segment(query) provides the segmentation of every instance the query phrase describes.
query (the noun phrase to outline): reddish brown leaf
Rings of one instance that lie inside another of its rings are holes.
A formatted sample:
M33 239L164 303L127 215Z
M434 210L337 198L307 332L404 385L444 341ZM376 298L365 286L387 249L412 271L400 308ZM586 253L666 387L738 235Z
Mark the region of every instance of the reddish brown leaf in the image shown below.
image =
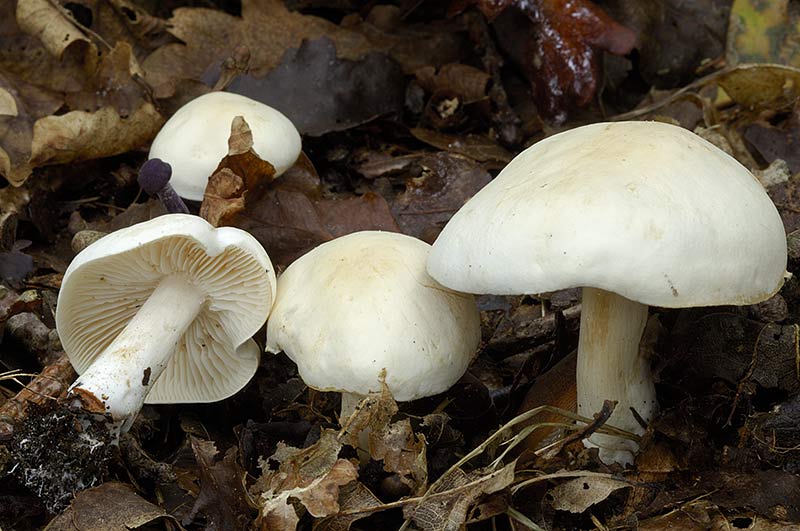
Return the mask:
M636 41L636 34L630 29L618 23L600 8L588 0L471 0L490 20L510 7L515 7L524 13L534 24L527 31L528 49L526 54L518 58L531 83L538 110L543 117L556 122L563 122L572 108L586 106L595 96L599 82L601 52L605 51L618 55L625 55L632 50ZM459 0L456 4L461 8L468 3Z

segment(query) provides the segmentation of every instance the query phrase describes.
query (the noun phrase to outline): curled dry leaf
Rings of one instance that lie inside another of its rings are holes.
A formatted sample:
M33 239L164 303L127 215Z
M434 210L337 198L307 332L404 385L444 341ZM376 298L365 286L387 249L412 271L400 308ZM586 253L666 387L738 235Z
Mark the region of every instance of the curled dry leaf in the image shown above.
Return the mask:
M21 0L17 2L16 17L20 28L27 33L38 38L52 56L61 58L71 46L82 47L88 59L96 49L89 39L75 24L68 15L67 10L58 3L45 0Z
M396 474L402 483L407 486L412 494L418 494L424 491L427 485L427 470L426 445L424 436L414 433L409 419L404 419L397 422L387 425L379 432L371 431L369 435L369 448L372 459L383 461L385 471Z
M339 487L349 484L357 478L357 468L350 461L337 458L342 444L338 439L336 432L325 430L318 441L310 447L301 450L279 443L277 451L267 460L261 462L262 474L251 489L259 509L258 526L265 531L274 529L289 530L295 529L299 519L297 512L291 500L301 503L310 514L319 518L336 514L339 510ZM278 470L270 470L269 465L271 461L278 463Z
M377 194L369 193L359 196L319 198L319 180L312 167L305 167L307 160L302 156L296 165L283 176L273 182L274 170L268 162L262 160L252 149L252 137L243 118L235 127L229 144L231 151L223 160L209 180L200 214L215 225L232 225L248 231L260 241L275 264L286 265L318 244L358 230L383 230L400 232L385 200Z

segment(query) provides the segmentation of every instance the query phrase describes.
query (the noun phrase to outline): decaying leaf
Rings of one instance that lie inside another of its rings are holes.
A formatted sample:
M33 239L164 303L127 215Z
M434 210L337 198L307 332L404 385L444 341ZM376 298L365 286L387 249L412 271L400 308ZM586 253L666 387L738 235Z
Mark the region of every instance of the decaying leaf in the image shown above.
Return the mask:
M565 1L557 0L491 0L487 1L473 0L489 17L496 17L495 23L499 28L498 37L510 54L522 67L531 82L539 113L550 121L563 122L571 109L587 105L593 100L599 85L601 50L624 56L633 49L637 35L630 29L618 23L599 7L588 0ZM518 9L531 21L529 25L514 19L509 6ZM518 39L526 39L527 46L520 47Z
M312 515L319 518L329 516L338 512L339 487L349 484L357 478L358 472L356 466L346 459L339 459L338 454L342 444L334 431L325 430L316 444L302 450L279 443L277 452L267 460L261 462L262 475L251 489L259 508L257 523L263 531L278 529L290 531L296 528L299 518L292 500L300 503ZM278 470L270 470L270 461L278 462Z
M242 14L241 18L214 9L198 8L177 8L169 22L170 33L182 42L164 46L153 52L143 63L147 81L156 91L157 97L168 97L174 93L175 82L182 79L199 79L211 65L233 55L236 47L245 46L250 52L251 72L259 78L276 67L287 50L300 47L304 40L312 40L326 35L335 42L339 58L359 59L364 51L370 48L366 38L354 31L339 27L323 19L290 11L279 0L245 0L242 4Z
M232 225L248 231L258 239L268 252L274 263L286 265L316 245L358 230L384 230L400 232L388 206L382 197L374 193L352 196L325 198L319 197L319 179L311 166L311 172L289 170L285 175L273 182L274 170L268 162L262 160L252 149L252 139L245 121L236 119L233 126L229 155L224 158L209 181L200 214L215 225ZM306 160L301 155L300 166Z
M458 469L451 473L437 486L435 490L429 493L417 504L405 505L403 511L406 518L411 520L422 529L433 531L457 531L463 528L469 507L484 495L501 491L511 484L514 478L514 471L516 462L512 462L501 469L484 475L480 470L466 473Z
M413 433L410 420L404 419L388 425L378 432L370 431L370 454L373 459L383 461L385 471L396 474L402 483L406 485L412 494L423 492L427 485L427 470L426 447L424 436Z
M68 15L68 11L56 2L50 2L46 0L20 0L17 4L16 14L17 22L22 30L38 38L52 55L61 58L65 51L72 46L83 48L83 52L88 57L96 49L90 40ZM10 15L6 12L6 16Z
M593 505L602 501L617 490L630 486L628 482L624 480L598 476L588 476L567 481L551 489L546 496L556 510L568 511L574 513L581 513Z
M200 491L192 509L184 520L185 525L191 522L201 512L207 519L206 529L210 531L243 531L248 529L252 520L250 507L247 501L247 494L243 485L244 471L237 461L238 450L234 446L226 452L223 458L218 460L218 452L214 442L191 437L191 446L199 466L200 480Z
M756 0L733 0L731 8L730 23L728 31L728 48L726 58L729 64L734 64L750 62L783 64L800 67L800 44L797 39L800 32L800 21L791 8L792 4L791 0L774 0L767 2Z
M348 531L354 522L382 508L384 504L366 487L361 483L356 481L339 488L339 513L319 520L313 529L316 531Z
M118 482L107 482L99 486L79 492L70 506L60 515L51 521L45 529L49 531L128 531L142 526L160 518L171 518L164 509L147 501L136 494L131 486Z
M228 86L229 90L263 102L279 110L287 116L302 134L316 135L347 129L369 121L381 115L402 111L405 84L400 66L387 55L375 52L368 53L359 60L337 58L337 51L332 40L326 36L313 40L305 40L297 50L288 50L278 65L262 79L247 75L238 77Z
M473 161L462 156L442 152L424 156L414 163L422 170L420 176L406 180L406 190L392 201L392 211L404 233L420 238L432 243L443 226L461 206L491 180L489 173Z
M690 82L705 64L716 60L724 55L726 43L725 36L729 21L730 0L661 0L657 2L640 2L636 0L613 0L604 4L616 20L637 32L637 64L640 73L647 83L658 88L669 88Z

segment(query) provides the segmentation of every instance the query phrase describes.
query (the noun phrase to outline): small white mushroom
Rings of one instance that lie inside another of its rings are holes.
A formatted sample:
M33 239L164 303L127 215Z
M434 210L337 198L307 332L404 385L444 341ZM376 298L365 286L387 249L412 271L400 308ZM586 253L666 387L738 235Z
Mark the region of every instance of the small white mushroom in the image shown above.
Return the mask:
M183 106L166 122L153 141L149 155L149 159L158 158L172 166L171 185L182 198L200 202L203 198L208 179L228 152L228 140L233 119L237 116L244 117L253 134L253 150L264 160L268 161L275 167L276 175L280 175L293 165L301 151L301 137L289 119L277 110L264 104L241 95L224 92L212 92L194 99Z
M645 430L632 411L648 422L658 408L649 360L640 354L639 343L647 318L649 304L669 308L754 303L770 297L781 287L786 264L786 239L781 219L769 197L751 173L733 158L695 134L677 126L654 122L595 123L552 136L525 150L451 219L433 246L428 263L429 274L446 286L465 292L503 294L539 293L574 287L584 287L577 371L578 412L590 416L601 408L604 398L619 401L609 423L639 435ZM639 446L632 440L595 434L588 443L600 447L600 458L606 462L630 463Z
M242 230L225 227L216 229L200 217L173 213L108 234L76 255L64 276L57 306L56 323L63 347L80 376L69 390L85 404L102 407L125 432L144 403L213 402L237 393L250 379L258 366L259 348L251 337L264 324L274 300L276 278L268 255L254 238Z
M300 375L306 384L318 390L342 392L342 420L346 419L363 396L381 389L381 374L385 370L385 382L397 401L408 401L446 391L463 375L476 352L480 339L479 313L473 297L441 286L426 273L425 265L430 246L414 237L389 232L365 231L341 237L321 245L292 263L279 278L277 299L267 328L267 351L276 353L282 350L297 363Z

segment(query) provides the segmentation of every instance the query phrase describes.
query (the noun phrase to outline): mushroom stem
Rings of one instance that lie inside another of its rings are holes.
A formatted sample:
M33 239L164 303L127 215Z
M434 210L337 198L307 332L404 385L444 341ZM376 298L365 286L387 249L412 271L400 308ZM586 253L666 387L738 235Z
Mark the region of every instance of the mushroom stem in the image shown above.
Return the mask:
M83 406L92 411L101 403L123 432L127 431L141 407L150 388L164 370L180 339L201 310L206 296L184 277L179 275L172 275L164 278L122 331L104 350L86 371L81 374L69 390L70 395L78 398Z
M617 405L608 424L636 434L642 434L645 430L631 410L635 410L637 415L646 422L651 419L657 409L655 389L650 370L650 361L639 345L648 318L648 306L628 299L611 292L594 288L583 288L582 309L576 374L577 386L578 414L590 417L602 408L604 399L617 400ZM631 464L639 445L634 441L610 435L595 434L583 442L588 447L598 447L600 459L606 463Z

